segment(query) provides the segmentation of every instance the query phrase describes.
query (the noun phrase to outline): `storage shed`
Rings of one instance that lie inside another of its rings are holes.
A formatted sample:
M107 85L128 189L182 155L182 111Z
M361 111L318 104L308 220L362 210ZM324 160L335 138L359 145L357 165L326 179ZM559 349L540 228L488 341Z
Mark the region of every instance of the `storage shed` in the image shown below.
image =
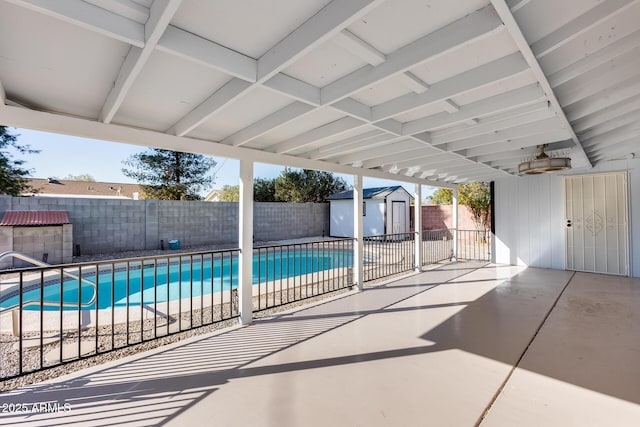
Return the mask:
M410 205L413 198L402 186L389 186L363 189L363 224L365 237L387 234L405 233L410 231ZM330 237L354 237L353 204L353 190L347 190L331 195L328 199L330 203Z

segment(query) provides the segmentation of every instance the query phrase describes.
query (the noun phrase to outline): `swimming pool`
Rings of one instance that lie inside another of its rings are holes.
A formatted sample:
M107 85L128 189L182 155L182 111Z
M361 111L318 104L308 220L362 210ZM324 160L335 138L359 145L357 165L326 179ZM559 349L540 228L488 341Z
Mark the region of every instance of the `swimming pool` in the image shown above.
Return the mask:
M81 301L85 310L105 309L113 307L140 306L141 302L146 305L202 296L238 288L238 260L236 255L215 257L210 255L206 256L163 258L164 262L99 264L97 279L94 266L90 273L85 266L81 288L77 279L45 281L42 300L46 302L76 305ZM274 251L253 255L253 284L289 278L352 265L352 253L342 251L307 250ZM23 302L32 301L41 301L41 290L39 285L23 292ZM0 307L5 308L19 304L19 296L16 291L15 295L6 295L0 301ZM95 302L89 305L94 295L94 289L89 282L97 283L98 292ZM24 307L25 310L40 310L40 303ZM59 307L44 306L44 310L59 310ZM65 307L64 310L77 310L77 308Z

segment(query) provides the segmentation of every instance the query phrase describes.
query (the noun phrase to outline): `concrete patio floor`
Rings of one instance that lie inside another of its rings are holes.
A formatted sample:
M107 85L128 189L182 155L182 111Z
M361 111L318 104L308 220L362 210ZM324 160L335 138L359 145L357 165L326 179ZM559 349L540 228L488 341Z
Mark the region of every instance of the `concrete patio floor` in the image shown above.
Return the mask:
M29 403L54 402L61 407L56 413L0 414L0 423L24 426L99 425L341 426L614 426L638 425L640 418L640 280L565 271L459 262L290 312L211 335L202 336L48 382L0 395L0 404Z

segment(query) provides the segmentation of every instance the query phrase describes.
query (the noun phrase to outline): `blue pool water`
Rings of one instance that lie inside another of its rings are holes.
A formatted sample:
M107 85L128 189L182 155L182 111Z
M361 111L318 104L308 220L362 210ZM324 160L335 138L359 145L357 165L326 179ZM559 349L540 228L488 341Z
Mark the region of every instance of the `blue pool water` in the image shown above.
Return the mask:
M202 262L195 256L193 262L186 261L160 265L156 268L152 265L140 269L139 264L128 271L123 268L112 272L110 265L102 266L96 280L96 273L82 276L87 281L97 283L98 293L96 302L82 309L88 310L100 308L139 306L141 301L146 305L192 297L199 297L222 291L227 291L238 286L238 261L236 257L206 259ZM253 263L253 284L352 265L352 253L335 251L293 251L287 252L270 252L267 256L263 253L260 258L254 254ZM94 288L84 281L79 293L78 280L70 279L63 282L45 283L43 301L60 304L61 294L63 303L77 304L79 298L85 305L93 298ZM23 292L23 301L40 301L40 287ZM19 303L19 295L4 297L0 303L1 308L13 306ZM25 307L26 310L40 310L40 304ZM45 310L58 310L58 308L45 306ZM75 310L66 306L64 310ZM229 296L225 296L225 300L229 301Z

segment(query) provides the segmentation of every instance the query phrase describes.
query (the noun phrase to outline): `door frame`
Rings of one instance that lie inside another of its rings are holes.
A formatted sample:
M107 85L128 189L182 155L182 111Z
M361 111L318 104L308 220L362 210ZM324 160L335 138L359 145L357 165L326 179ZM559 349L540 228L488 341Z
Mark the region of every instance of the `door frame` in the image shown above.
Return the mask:
M626 237L626 248L627 258L626 256L627 271L626 275L621 274L597 272L573 269L572 271L582 271L597 274L607 274L624 277L633 277L633 273L631 235L632 229L630 221L631 215L630 179L628 169L621 171L613 171L584 174L571 174L563 176L562 185L563 205L562 203L563 221L563 225L562 229L564 246L564 269L568 271L568 241L566 229L567 211L567 205L566 182L567 178L586 177L600 175L623 175L625 179L626 210L625 211L627 228Z
M406 201L402 200L392 200L391 203L391 234L400 233L406 233L407 226L406 209ZM394 222L395 216L394 205L395 203L402 204L402 212L400 216L403 217L404 229L404 231L400 231L396 232L394 229Z

